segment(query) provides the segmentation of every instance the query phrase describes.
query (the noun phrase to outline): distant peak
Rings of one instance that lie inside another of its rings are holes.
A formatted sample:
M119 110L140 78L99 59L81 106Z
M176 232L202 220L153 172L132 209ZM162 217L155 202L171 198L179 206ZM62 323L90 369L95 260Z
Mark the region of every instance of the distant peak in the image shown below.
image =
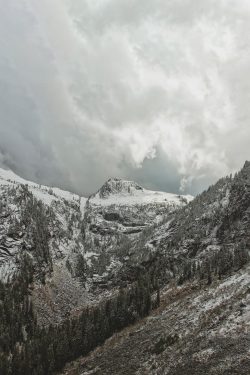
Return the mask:
M250 168L250 161L246 160L244 164L243 168L248 168L246 169Z
M97 193L98 194L100 198L106 198L111 195L115 195L119 194L124 195L134 195L135 190L136 191L142 191L144 190L140 185L133 181L130 181L119 178L109 178L100 189Z
M237 173L239 174L245 174L250 175L250 161L245 161L245 162L242 169Z

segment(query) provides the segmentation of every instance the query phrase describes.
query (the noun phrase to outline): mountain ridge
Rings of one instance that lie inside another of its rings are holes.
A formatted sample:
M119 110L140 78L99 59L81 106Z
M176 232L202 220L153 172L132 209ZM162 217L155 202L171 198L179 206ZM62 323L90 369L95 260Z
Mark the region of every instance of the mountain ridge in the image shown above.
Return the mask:
M72 192L55 186L45 185L33 182L31 180L27 180L17 174L10 169L6 169L0 168L0 179L9 182L13 182L22 184L27 185L31 187L38 188L42 190L51 190L54 194L66 199L89 199L93 198L97 195L101 198L107 198L111 194L118 194L133 195L134 191L149 192L157 194L164 194L175 197L181 196L186 197L191 200L194 197L191 195L183 195L171 193L164 192L156 190L148 190L144 188L134 181L121 178L113 177L107 179L103 184L97 191L96 193L91 193L88 197L74 193Z

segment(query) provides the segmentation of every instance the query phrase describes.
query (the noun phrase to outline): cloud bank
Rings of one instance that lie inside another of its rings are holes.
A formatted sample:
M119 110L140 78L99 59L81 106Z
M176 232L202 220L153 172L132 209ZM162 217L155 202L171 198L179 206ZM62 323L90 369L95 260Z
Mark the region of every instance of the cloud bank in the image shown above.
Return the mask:
M197 193L221 176L236 171L250 155L249 147L250 133L250 78L249 74L250 58L250 4L248 0L173 0L98 0L0 0L0 165L11 169L25 177L46 184L60 186L86 195L96 190L110 176L132 178L151 188L176 192Z

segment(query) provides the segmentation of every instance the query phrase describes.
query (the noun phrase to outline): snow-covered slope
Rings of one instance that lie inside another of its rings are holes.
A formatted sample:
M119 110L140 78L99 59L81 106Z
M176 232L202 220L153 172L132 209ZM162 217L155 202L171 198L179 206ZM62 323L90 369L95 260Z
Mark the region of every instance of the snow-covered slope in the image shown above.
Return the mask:
M145 189L136 183L134 182L116 178L111 178L104 184L98 192L90 197L89 202L92 204L105 206L108 205L115 205L119 206L124 205L130 206L131 205L142 205L168 203L166 204L176 206L184 203L182 202L187 202L192 201L193 197L189 195L182 196L158 191L153 191Z
M87 199L83 197L79 197L79 196L70 192L60 189L56 187L50 187L38 184L24 179L17 175L13 172L11 170L7 170L0 168L0 186L5 186L7 185L12 186L20 184L26 185L36 198L40 200L45 204L50 205L54 200L58 201L64 199L68 201L77 201L82 200L82 206L86 205L85 204Z

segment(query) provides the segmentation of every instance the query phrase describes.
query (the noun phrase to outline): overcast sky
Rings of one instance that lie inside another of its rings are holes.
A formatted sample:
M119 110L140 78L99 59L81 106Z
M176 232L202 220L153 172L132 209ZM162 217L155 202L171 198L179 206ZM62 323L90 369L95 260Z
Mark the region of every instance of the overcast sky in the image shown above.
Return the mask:
M86 195L98 189L106 179L112 176L133 179L149 188L172 192L197 193L222 176L238 170L246 159L250 159L250 0L9 0L0 0L0 166L10 168L23 177L45 184L59 186Z

